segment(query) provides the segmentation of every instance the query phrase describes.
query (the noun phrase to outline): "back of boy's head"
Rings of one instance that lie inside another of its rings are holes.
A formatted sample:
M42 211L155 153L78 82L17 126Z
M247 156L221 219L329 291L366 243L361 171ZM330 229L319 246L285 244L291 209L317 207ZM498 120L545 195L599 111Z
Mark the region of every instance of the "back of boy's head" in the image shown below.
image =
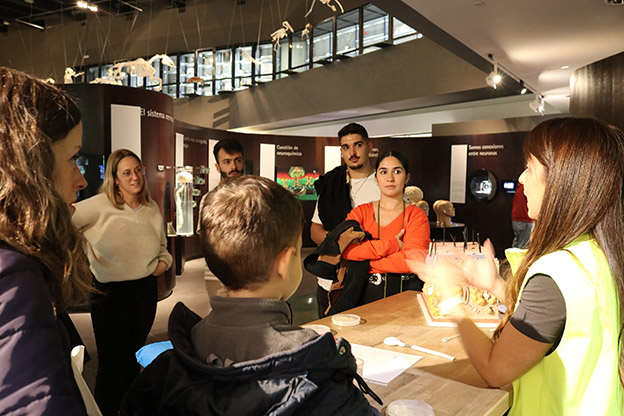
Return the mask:
M296 246L303 227L303 213L301 205L292 193L273 181L265 178L249 175L245 175L224 182L207 195L200 217L201 225L200 235L202 248L207 265L219 280L230 290L238 290L252 287L268 282L270 270L278 255L285 247Z

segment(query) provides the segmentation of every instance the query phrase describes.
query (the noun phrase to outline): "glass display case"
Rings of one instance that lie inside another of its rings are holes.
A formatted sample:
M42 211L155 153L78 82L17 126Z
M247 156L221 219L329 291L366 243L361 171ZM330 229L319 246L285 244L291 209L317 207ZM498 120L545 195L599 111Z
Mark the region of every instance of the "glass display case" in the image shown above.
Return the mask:
M191 95L195 95L195 88L196 84L191 78L196 78L195 71L195 53L188 53L186 54L180 55L180 65L179 63L180 71L180 96L182 97Z
M193 184L194 180L193 175L193 168L189 166L184 167L176 167L176 189L175 193L176 215L176 234L183 236L192 236L194 232L193 221Z
M320 23L313 28L313 62L316 63L323 62L331 58L333 54L333 19L329 18Z
M214 63L214 52L211 48L211 50L198 51L197 64L197 76L203 80L203 85L198 84L197 90L197 94L206 96L210 96L214 94L213 89Z
M269 82L273 80L273 43L268 43L266 44L261 44L256 47L255 58L257 62L255 66L255 80L261 82Z
M216 92L223 91L232 91L232 50L228 48L229 49L217 49L215 57L215 86Z
M159 59L152 61L151 66L154 68L155 72L154 76L160 78L160 82L157 80L150 81L149 78L146 81L146 88L150 90L157 90L158 86L163 84L161 83L163 83L161 71L161 61Z
M359 10L354 10L337 17L337 30L336 34L337 40L336 54L350 56L356 56L359 46Z
M162 92L169 95L174 98L177 98L177 68L178 56L170 56L176 66L170 67L166 65L163 65L162 75L162 79L163 85Z
M387 41L389 36L389 31L388 27L389 23L389 16L384 11L373 5L370 4L363 7L363 46L365 47Z
M302 39L303 30L293 33L291 53L291 67L294 71L298 72L302 72L308 70L309 59L310 57L309 45L310 41L306 38Z
M276 78L283 78L288 76L289 64L289 55L290 49L289 47L290 41L288 37L287 37L280 40L276 52L276 64L277 66L276 73L277 71Z
M234 90L238 90L243 89L251 85L252 77L252 70L253 64L251 59L253 51L251 46L247 46L243 47L239 47L235 49L235 61L234 65L235 73L234 72L235 79Z

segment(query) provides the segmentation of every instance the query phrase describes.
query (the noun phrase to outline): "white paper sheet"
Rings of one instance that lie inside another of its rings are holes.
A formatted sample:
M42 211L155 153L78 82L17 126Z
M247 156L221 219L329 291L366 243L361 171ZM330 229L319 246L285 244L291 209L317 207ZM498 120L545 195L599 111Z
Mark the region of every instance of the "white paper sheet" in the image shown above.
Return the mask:
M367 381L385 386L398 376L403 372L419 361L423 357L414 355L401 353L355 344L351 344L353 356L364 361L363 374L363 378Z

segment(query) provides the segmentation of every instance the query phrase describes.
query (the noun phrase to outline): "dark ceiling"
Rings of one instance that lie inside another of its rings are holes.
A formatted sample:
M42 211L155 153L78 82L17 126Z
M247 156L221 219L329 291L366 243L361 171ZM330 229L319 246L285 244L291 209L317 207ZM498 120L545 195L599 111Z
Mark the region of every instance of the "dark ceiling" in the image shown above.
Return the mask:
M86 19L88 11L77 6L77 0L1 0L0 5L0 30L5 30L12 24L21 24L43 30L51 23L55 24L66 19L81 21ZM130 14L152 8L176 7L183 10L186 6L187 0L87 0L88 4L97 6L99 14L118 15Z

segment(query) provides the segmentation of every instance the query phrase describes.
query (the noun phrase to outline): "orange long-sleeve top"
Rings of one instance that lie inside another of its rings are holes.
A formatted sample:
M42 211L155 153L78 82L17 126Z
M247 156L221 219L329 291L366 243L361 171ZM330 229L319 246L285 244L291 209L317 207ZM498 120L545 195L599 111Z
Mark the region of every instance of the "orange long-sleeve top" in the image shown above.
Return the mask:
M425 256L429 248L430 238L430 227L428 219L423 210L413 205L406 205L404 219L402 213L386 226L380 227L378 237L378 225L375 219L372 202L355 207L347 216L345 220L356 220L363 229L371 234L374 239L350 245L341 253L344 259L357 261L370 260L369 273L401 273L406 274L411 272L405 260L405 253L415 250L421 250ZM402 239L404 247L399 251L399 243L395 237L404 227L405 231Z

